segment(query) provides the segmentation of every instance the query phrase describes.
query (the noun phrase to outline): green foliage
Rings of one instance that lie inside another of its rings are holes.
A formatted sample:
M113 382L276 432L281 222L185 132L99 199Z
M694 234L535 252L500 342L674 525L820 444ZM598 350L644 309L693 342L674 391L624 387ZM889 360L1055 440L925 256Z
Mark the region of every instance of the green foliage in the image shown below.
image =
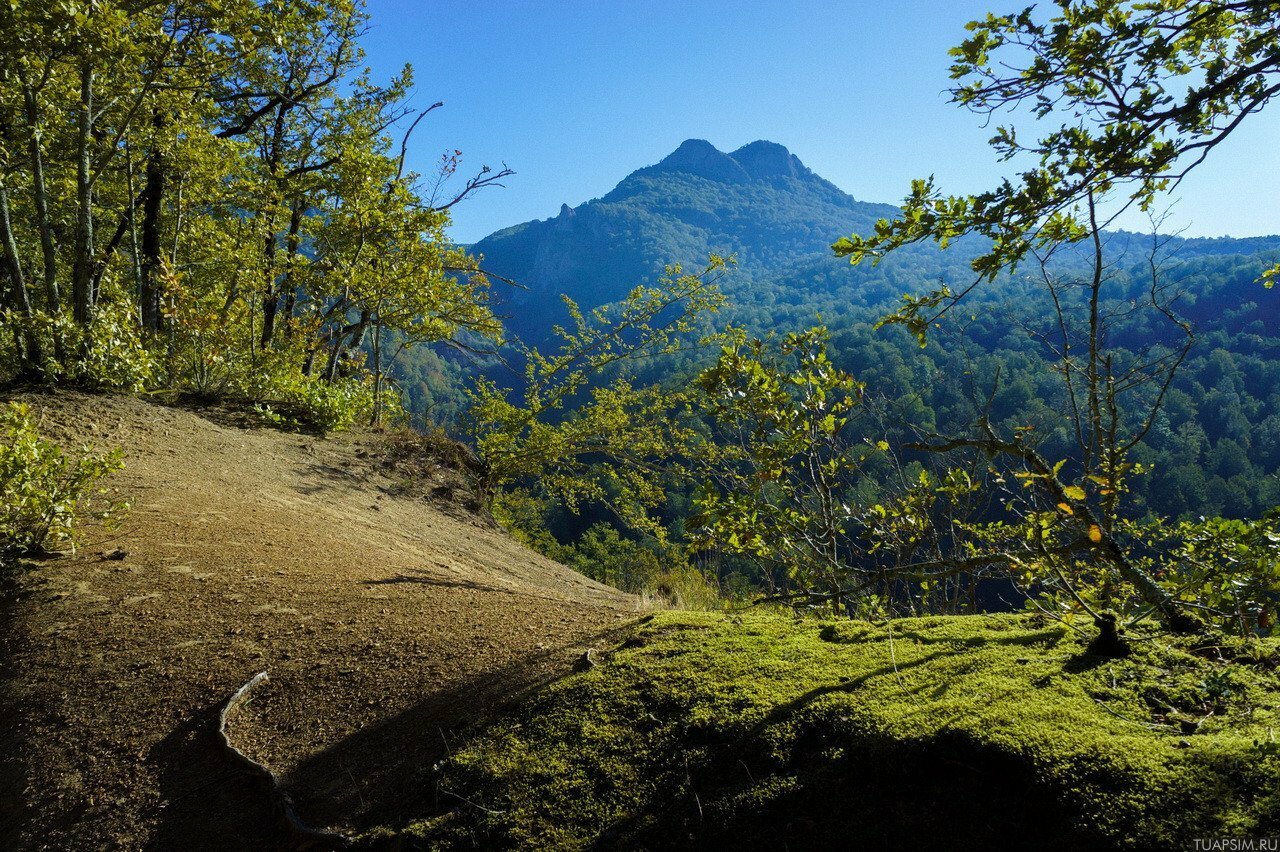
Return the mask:
M1044 607L1077 625L1088 625L1089 611L1113 609L1139 616L1148 606L1108 559L1098 559L1085 513L1066 514L1044 475L1029 475L1020 462L992 467L978 448L965 462L953 457L921 479L921 467L908 451L899 471L890 454L859 440L868 434L898 447L937 431L939 423L956 428L986 416L999 434L1016 436L1043 456L1051 472L1058 461L1081 457L1075 434L1064 414L1072 410L1061 376L1052 371L1044 341L1057 332L1048 291L1003 280L977 299L974 318L942 336L948 345L919 350L904 336L870 335L874 302L839 319L826 349L836 371L857 375L865 385L864 404L849 411L842 447L855 455L870 453L861 476L850 466L846 503L859 514L841 536L860 571L874 570L896 578L896 591L868 590L856 601L867 612L963 612L975 607L974 588L982 580L1012 578ZM1255 258L1215 254L1233 249L1224 241L1175 242L1184 259L1165 269L1180 289L1205 295L1186 310L1207 326L1175 381L1151 429L1131 453L1143 476L1120 461L1086 475L1074 460L1057 467L1069 508L1082 490L1092 511L1123 510L1108 534L1173 593L1181 586L1164 562L1137 558L1149 548L1145 517L1260 513L1280 498L1269 473L1280 461L1271 429L1251 430L1247 423L1271 416L1278 399L1270 392L1280 375L1253 347L1269 345L1268 331L1246 338L1240 330L1266 311L1251 305L1237 318L1226 318L1217 306L1231 301L1232 288L1249 284L1259 267ZM1123 259L1104 289L1103 313L1124 315L1107 331L1114 364L1139 365L1140 346L1168 335L1131 307L1134 300L1146 298L1140 276L1142 244L1136 234L1106 235L1107 250ZM738 488L767 500L774 485L742 478L741 458L732 467L727 449L739 443L711 430L713 406L704 400L693 407L719 444L719 463L688 470L691 479L657 478L668 493L689 494L699 477L739 477L733 488L722 479L724 501ZM747 598L785 582L785 572L758 560L721 566L721 583L736 569L755 585L736 594ZM746 511L738 515L739 542L772 544L774 529ZM679 500L664 507L663 520L679 541L700 510ZM638 376L678 375L692 366L674 359L640 363ZM735 318L753 325L772 315L783 323L801 321L805 307L786 314L754 314L740 306L730 309ZM1088 310L1080 289L1060 293L1065 308L1079 315ZM1056 259L1063 279L1084 265L1070 253ZM1142 425L1124 405L1118 426L1126 432ZM1011 524L999 505L1021 511L1030 527ZM729 551L750 554L724 539L715 557L729 563ZM783 377L793 368L770 352L773 365ZM852 300L862 297L861 285L836 291ZM1136 403L1150 398L1147 385L1134 390ZM910 248L886 265L913 260Z
M449 207L511 172L484 169L450 197L447 192L462 155L453 151L428 180L403 168L408 135L424 113L410 119L411 68L381 84L370 78L359 43L368 18L362 0L309 0L284 5L258 1L143 5L108 0L83 8L48 3L0 6L0 259L5 286L0 306L0 376L114 388L235 396L282 407L304 407L324 429L396 415L385 373L404 349L465 335L498 341L502 331L487 304L487 281L469 256L446 238ZM367 372L373 389L360 390Z
M493 494L489 504L489 509L494 520L522 544L550 558L560 561L567 561L566 549L547 528L547 517L551 508L551 501L522 487L510 487Z
M298 379L280 388L269 398L280 403L284 413L276 411L268 401L254 407L266 422L291 429L314 430L323 434L347 429L359 421L369 422L378 403L372 380L368 378L346 378L331 382L321 382ZM388 388L381 392L382 418L393 423L402 416L399 397Z
M1118 283L1107 262L1098 204L1123 186L1130 204L1150 213L1157 197L1278 91L1277 13L1273 4L1249 2L1212 7L1190 0L1157 4L1104 0L1081 3L1060 0L1047 21L1032 7L1012 16L990 15L969 25L971 37L953 51L954 101L989 116L1006 107L1031 104L1038 120L1061 114L1065 123L1029 145L1003 125L990 142L1005 161L1029 154L1037 164L992 191L969 197L946 197L928 180L915 180L899 217L879 221L871 234L840 239L832 249L855 265L926 240L945 248L968 234L982 235L986 241L970 261L974 281L956 293L944 283L923 296L907 294L900 309L880 319L879 326L901 324L922 344L943 315L957 308L976 288L1035 260L1058 327L1050 332L1027 330L1049 350L1062 383L1065 414L1053 426L1074 437L1075 449L1051 467L1031 423L1000 433L991 423L999 377L968 435L907 445L915 450L946 454L976 449L993 462L979 484L999 484L1004 514L996 520L953 519L933 537L942 556L936 562L956 570L998 563L1012 570L1028 586L1039 586L1051 610L1086 611L1107 634L1116 620L1111 608L1157 613L1164 624L1187 629L1196 623L1183 610L1207 605L1193 594L1185 602L1158 578L1166 567L1140 549L1156 518L1138 524L1127 503L1130 476L1143 471L1141 443L1154 430L1196 337L1162 268L1157 238L1147 253L1149 288L1142 300L1154 316L1153 345L1135 354L1111 351L1113 289ZM922 481L917 501L887 515L889 539L915 544L898 516L921 528L934 527L932 485ZM1241 445L1232 439L1213 448L1226 498L1233 496L1227 478L1243 475L1251 465ZM1050 261L1086 238L1091 246L1092 274L1062 277ZM1193 536L1172 548L1182 558L1215 546L1226 548L1207 562L1237 558L1227 538L1181 530ZM1083 317L1066 301L1073 293L1086 292Z
M637 541L623 537L611 524L597 523L586 530L576 542L563 549L559 558L571 567L591 578L666 606L689 610L714 609L722 607L727 601L715 584L690 563L680 546L653 540Z
M520 542L542 554L565 564L590 578L638 596L646 602L661 606L695 610L718 609L740 597L741 590L720 589L714 579L690 563L686 548L670 541L660 541L651 536L636 537L619 531L614 524L603 522L593 524L574 540L563 544L549 531L547 523L552 510L551 502L519 487L496 494L490 506L494 519Z
M64 316L62 324L66 330L62 337L61 346L81 354L67 364L64 375L69 380L94 388L139 391L149 386L157 373L156 357L145 345L139 332L136 315L127 304L115 303L101 307L86 328L67 327Z
M1277 57L1277 13L1273 3L1249 2L1209 5L1192 0L1158 3L1106 0L1082 3L1056 0L1054 14L1046 17L1033 7L1012 15L991 15L969 24L970 38L952 50L953 101L987 117L1019 105L1030 106L1040 121L1061 115L1064 123L1029 143L1011 127L999 126L991 143L1003 161L1031 158L1034 164L996 189L970 197L944 197L929 179L915 181L900 216L878 222L871 237L855 235L835 243L835 251L857 263L914 242L931 240L944 247L963 234L979 233L991 240L988 248L972 260L972 269L984 280L1021 263L1033 249L1084 239L1089 230L1078 220L1085 201L1119 189L1129 202L1149 211L1160 192L1182 177L1246 118L1265 107L1276 93L1280 67ZM919 310L908 303L899 322L919 316Z
M7 403L0 413L0 539L0 553L9 555L41 552L63 546L74 547L79 524L88 518L113 525L128 508L127 503L109 498L109 492L99 481L123 467L120 449L97 455L86 444L74 458L67 457L57 445L41 436L30 407L22 403Z
M42 351L67 353L60 363L46 362L42 367L46 378L60 378L94 389L140 391L151 385L158 372L157 358L147 346L140 333L136 315L126 303L111 303L101 306L87 325L77 324L66 312L53 316L40 312L27 317L10 310L0 310L0 334L11 339L29 334L39 341Z
M622 537L613 526L606 524L595 524L583 533L567 554L566 564L593 579L629 592L649 591L655 589L662 570L659 554L637 542Z
M1270 664L1278 653L1275 641L1222 641L1218 653L1205 655L1202 641L1142 646L1121 662L1095 658L1066 630L1037 618L1006 616L906 619L887 625L799 620L763 614L662 613L646 620L622 646L596 656L601 665L542 689L510 716L485 728L437 767L433 775L439 809L398 833L408 848L721 848L935 848L939 837L955 838L958 848L1166 849L1206 836L1267 836L1280 824L1272 779L1280 767L1270 731L1280 723L1280 681Z
M966 293L963 304L948 308L973 280L971 262L989 246L978 234L952 241L945 252L925 243L895 249L874 265L851 266L830 257L830 235L848 227L872 229L871 219L897 213L846 197L814 175L729 180L687 163L639 170L613 192L559 217L502 231L476 246L485 256L484 266L534 289L510 300L511 328L535 341L551 322L545 307L564 291L585 308L619 295L619 281L651 274L655 258L699 258L698 244L734 249L739 262L720 284L731 301L719 315L755 336L807 329L818 315L831 332L830 358L868 387L871 402L853 429L898 444L947 425L969 424L985 413L1002 435L1032 424L1046 458L1063 459L1075 454L1074 437L1061 415L1069 405L1045 340L1055 336L1054 302L1031 263ZM1252 283L1277 257L1277 239L1188 239L1160 236L1155 260L1179 314L1192 324L1198 341L1184 361L1156 424L1134 450L1152 474L1133 480L1130 497L1135 515L1254 517L1280 502L1280 400L1271 390L1280 382L1280 371L1270 353L1280 342L1273 316L1280 311L1280 288L1265 291ZM1102 314L1112 317L1107 343L1117 363L1133 364L1178 342L1158 312L1129 309L1150 301L1152 235L1109 231L1102 236L1110 262ZM415 416L433 406L432 420L454 427L457 395L447 385L466 381L467 362L434 354L419 368L420 351L403 373ZM901 294L924 300L942 285L951 295L917 312L918 328L941 344L919 350L907 334L873 327L897 309ZM635 364L638 383L670 382L672 376L694 376L708 365L701 353L687 352ZM1055 251L1048 268L1061 281L1080 279L1091 269L1091 253L1072 245ZM1230 440L1243 448L1249 467L1226 476L1217 469L1217 444ZM1059 295L1077 318L1084 315L1080 290L1065 286ZM534 256L553 256L557 262L534 267Z
M697 540L711 547L751 557L786 572L788 591L825 593L839 606L841 592L858 599L859 549L854 542L860 509L849 493L868 456L879 449L849 438L850 419L861 400L864 386L832 363L827 353L828 331L820 327L784 336L773 353L769 342L758 339L723 351L717 363L703 372L697 382L706 399L703 407L725 452L702 470L709 480L696 496L691 524Z
M533 348L524 348L524 381L519 396L483 378L472 395L471 418L478 451L492 489L525 483L558 500L572 510L590 501L608 505L624 523L661 538L664 532L647 511L666 499L660 472L700 445L698 433L689 425L688 398L684 392L657 384L637 386L624 371L635 362L708 346L723 336L699 334L706 316L719 311L725 300L714 282L726 262L713 256L705 269L693 275L674 265L656 287L637 287L622 302L585 313L566 296L572 326L556 328L560 349L549 356Z
M1153 546L1160 551L1159 560L1171 584L1176 584L1182 599L1196 604L1224 628L1246 636L1256 631L1270 632L1280 618L1280 507L1258 519L1247 521L1216 518L1180 522L1170 530L1159 524L1149 534Z

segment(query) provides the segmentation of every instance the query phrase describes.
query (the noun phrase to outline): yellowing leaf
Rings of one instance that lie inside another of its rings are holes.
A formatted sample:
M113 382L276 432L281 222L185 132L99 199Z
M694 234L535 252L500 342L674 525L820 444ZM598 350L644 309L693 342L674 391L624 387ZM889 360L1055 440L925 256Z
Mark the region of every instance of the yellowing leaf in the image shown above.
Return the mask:
M1094 543L1100 543L1102 540L1102 532L1099 526L1095 524L1089 526L1088 535L1089 539Z
M1058 503L1056 507L1064 513L1069 515L1074 514L1072 507L1066 503Z
M1078 500L1084 500L1086 497L1084 490L1078 486L1071 485L1063 487L1063 492L1069 499Z

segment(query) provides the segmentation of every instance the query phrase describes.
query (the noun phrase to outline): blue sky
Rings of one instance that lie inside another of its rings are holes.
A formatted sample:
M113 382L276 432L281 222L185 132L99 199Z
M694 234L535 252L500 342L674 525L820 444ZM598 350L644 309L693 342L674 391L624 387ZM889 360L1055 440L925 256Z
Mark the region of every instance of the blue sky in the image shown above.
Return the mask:
M1020 8L1029 0L847 0L843 2L708 0L369 0L372 28L365 42L370 66L384 79L409 61L415 68L417 106L446 102L420 125L411 143L410 166L425 174L444 150L461 149L464 173L505 162L517 172L503 189L493 188L454 208L453 238L470 243L501 227L556 214L562 201L574 205L604 194L631 170L658 161L686 138L705 138L726 151L760 138L783 143L815 171L861 200L895 202L904 196L912 178L934 174L946 192L974 192L991 187L1010 166L996 162L980 117L947 103L948 49L964 37L964 22L988 12ZM1181 186L1170 224L1191 236L1280 234L1279 106L1247 123ZM1142 228L1136 217L1120 224Z

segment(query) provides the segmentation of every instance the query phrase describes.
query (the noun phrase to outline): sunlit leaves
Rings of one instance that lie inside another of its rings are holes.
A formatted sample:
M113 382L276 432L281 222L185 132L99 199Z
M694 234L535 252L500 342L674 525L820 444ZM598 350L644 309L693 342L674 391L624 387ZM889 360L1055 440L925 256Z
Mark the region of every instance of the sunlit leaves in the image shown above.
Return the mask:
M759 339L724 348L718 361L697 379L720 442L728 451L695 497L696 513L691 521L701 542L785 570L792 589L837 593L849 587L855 574L860 508L849 493L855 477L870 454L889 448L852 440L848 433L851 416L862 403L863 385L831 362L827 350L828 332L820 327L772 341Z
M372 398L382 410L381 382L365 383L365 368L377 378L400 350L366 358L388 332L398 348L466 335L500 341L501 327L487 305L487 281L474 260L447 239L448 211L434 208L430 189L402 168L399 145L413 77L410 68L381 83L364 66L360 37L368 17L360 0L220 0L151 4L104 1L0 4L0 158L19 279L31 279L30 309L9 310L4 320L7 346L16 331L46 348L39 367L47 377L134 389L168 388L282 401L312 408L319 423L350 422ZM76 320L69 317L68 290L77 295Z
M706 268L693 275L674 265L657 285L634 288L624 301L585 313L566 298L570 323L556 329L560 347L552 353L524 347L524 384L519 394L483 379L472 393L471 415L478 449L490 487L501 488L525 481L572 509L594 501L611 507L624 523L662 538L664 531L648 513L666 498L665 477L686 475L690 455L716 452L695 427L690 408L694 403L686 388L633 384L625 373L609 382L602 378L643 360L692 348L720 345L736 337L735 333L707 330L706 318L720 310L725 300L716 283L727 262L712 256Z
M1087 198L1114 193L1145 211L1159 194L1201 160L1246 117L1265 107L1280 90L1280 9L1265 0L1214 5L1190 0L1151 3L1128 0L1055 1L1050 14L1030 7L1015 15L991 15L967 25L969 36L952 51L953 101L986 117L1028 107L1039 120L1059 119L1036 139L1023 139L1012 126L1000 126L990 142L1002 160L1025 162L1019 174L991 190L971 196L944 196L930 180L915 180L898 219L878 222L872 234L842 238L832 248L853 263L879 259L897 247L928 240L944 246L962 234L979 233L990 240L990 247L971 262L980 281L1017 267L1032 249L1084 238L1079 209ZM935 306L908 304L885 322L904 325L919 338L930 327L922 309Z
M113 499L101 480L123 467L121 451L95 453L91 447L83 446L75 456L69 457L54 443L39 434L34 413L25 403L7 403L0 411L0 555L74 545L78 524L86 518L112 524L129 508L127 502Z

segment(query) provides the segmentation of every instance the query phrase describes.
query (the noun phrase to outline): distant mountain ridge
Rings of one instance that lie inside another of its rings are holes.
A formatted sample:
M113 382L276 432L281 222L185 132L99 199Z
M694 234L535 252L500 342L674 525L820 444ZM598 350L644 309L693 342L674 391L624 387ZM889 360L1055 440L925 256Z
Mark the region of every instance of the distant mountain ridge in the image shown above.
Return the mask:
M737 258L731 289L746 287L806 261L826 260L836 265L828 247L837 236L872 226L877 219L896 214L896 206L858 201L809 169L783 145L759 140L726 154L705 140L689 139L657 164L637 169L604 196L570 208L566 203L555 218L528 222L496 232L472 247L484 257L484 267L529 289L515 292L505 306L516 333L541 332L564 314L558 295L565 292L586 308L617 300L637 284L655 280L670 262L698 269L712 252Z
M899 207L857 200L811 170L783 145L761 139L726 154L704 139L688 139L658 163L635 170L604 196L572 207L565 203L556 217L532 221L498 231L473 246L487 270L519 283L523 289L498 289L498 308L515 334L535 344L544 340L552 325L564 320L563 293L587 309L621 299L636 284L654 282L670 262L699 270L711 253L735 256L737 264L722 286L757 331L811 323L819 316L836 322L883 311L903 293L945 283L959 289L973 280L969 264L984 243L975 237L958 240L945 253L930 244L905 247L878 265L851 266L831 253L830 244L844 234L869 232L878 219L896 216ZM1162 238L1162 255L1191 272L1211 258L1243 257L1280 259L1280 237L1191 239ZM1108 258L1141 279L1151 245L1151 236L1125 232L1108 233ZM1267 315L1275 306L1277 292L1258 293L1247 278L1240 285L1241 301L1252 302L1255 316ZM1059 254L1066 266L1088 265L1077 250Z
M835 187L817 176L783 146L777 143L761 140L750 143L729 154L721 152L706 140L688 139L673 152L656 165L639 169L631 177L656 174L683 173L718 181L746 183L752 180L768 180L776 178L810 178L817 179L838 192Z
M941 321L925 349L903 329L876 327L906 293L921 294L945 285L960 293L975 281L971 262L987 244L975 235L953 241L945 251L927 243L902 247L875 264L852 265L834 256L829 245L840 236L871 231L877 219L897 215L898 207L856 200L810 170L782 145L758 141L727 154L703 140L688 140L659 162L634 171L603 197L561 210L559 216L502 230L475 245L485 267L530 289L496 288L497 307L513 335L545 350L552 325L566 321L562 292L587 309L622 298L635 284L654 280L669 261L699 269L710 252L736 255L739 264L720 281L732 305L714 321L739 325L755 336L822 325L830 329L832 360L871 388L880 411L875 428L962 429L980 414L1008 427L1034 425L1047 457L1066 458L1074 452L1061 382L1044 361L1054 355L1045 342L1058 340L1057 309L1077 332L1087 327L1086 284L1093 272L1091 241L1055 250L1049 270L1059 285L1051 296L1033 259L976 289ZM1150 305L1152 295L1195 331L1195 345L1182 364L1159 417L1135 453L1154 473L1138 487L1146 508L1172 518L1208 516L1252 517L1280 503L1280 289L1264 289L1257 278L1280 258L1280 237L1192 238L1113 231L1104 233L1106 343L1120 364L1134 364L1175 351L1183 340L1182 328ZM441 420L465 409L466 400L449 390L448 376L479 369L509 387L521 380L515 362L405 361L399 381L409 390L411 407ZM685 383L714 353L693 349L625 367L640 382Z

